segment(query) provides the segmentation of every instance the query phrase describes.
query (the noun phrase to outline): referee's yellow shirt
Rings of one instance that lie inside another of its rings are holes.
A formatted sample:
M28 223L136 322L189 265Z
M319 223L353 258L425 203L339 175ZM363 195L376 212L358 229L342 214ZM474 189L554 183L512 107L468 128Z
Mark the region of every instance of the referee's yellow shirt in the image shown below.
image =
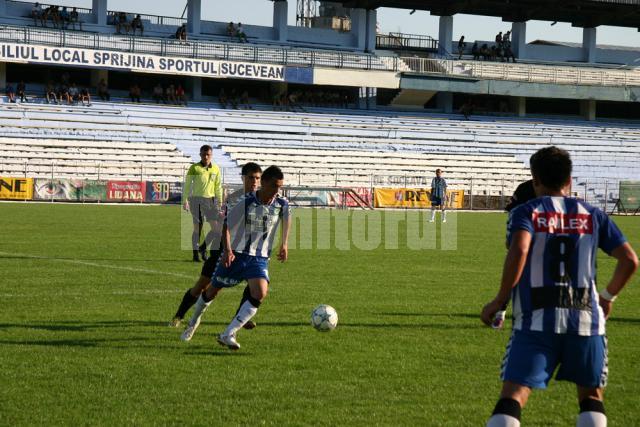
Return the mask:
M189 197L193 196L200 197L215 197L215 202L221 203L222 199L222 182L220 169L214 162L206 166L199 162L191 165L187 173L184 188L184 197Z

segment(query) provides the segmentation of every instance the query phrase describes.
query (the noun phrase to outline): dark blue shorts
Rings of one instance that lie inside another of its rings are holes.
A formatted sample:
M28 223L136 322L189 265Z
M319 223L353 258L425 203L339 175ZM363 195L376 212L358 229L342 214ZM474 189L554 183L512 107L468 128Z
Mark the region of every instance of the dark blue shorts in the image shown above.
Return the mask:
M441 206L443 205L443 201L442 198L433 196L430 200L433 207L434 206Z
M546 388L557 367L556 380L566 380L586 388L601 388L606 386L608 372L607 349L606 336L585 336L514 330L507 346L502 365L501 379L534 388Z
M265 278L269 283L268 264L269 258L246 255L242 253L238 253L234 252L235 258L229 267L224 267L223 263L219 261L212 277L212 285L217 288L224 288L233 287L245 280L260 278Z

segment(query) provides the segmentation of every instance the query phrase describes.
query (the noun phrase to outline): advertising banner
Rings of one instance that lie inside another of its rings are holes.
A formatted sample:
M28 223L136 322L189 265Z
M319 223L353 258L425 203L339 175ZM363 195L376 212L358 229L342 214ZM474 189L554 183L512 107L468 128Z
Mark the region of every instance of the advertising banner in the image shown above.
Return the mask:
M347 193L339 192L332 192L335 202L336 206L361 207L361 204L356 201L351 194ZM372 205L372 193L370 187L360 187L358 188L353 188L353 191L367 204Z
M235 78L277 81L285 81L285 67L279 65L200 59L185 57L167 57L149 54L117 52L105 50L8 43L2 42L0 46L0 61L7 62L32 63L58 65L70 65L82 67L123 70L139 72L221 78Z
M0 199L21 200L31 200L33 193L33 178L20 178L0 177Z
M33 198L36 200L76 201L106 201L106 181L71 179L34 179L34 191Z
M375 207L413 208L431 208L430 194L430 190L415 188L375 188L374 195ZM464 192L463 190L449 190L446 197L445 206L452 209L462 209Z
M106 200L110 202L144 202L146 194L146 182L134 181L107 181L107 196Z
M182 187L182 182L176 182L171 183L163 182L154 182L148 181L146 184L146 192L145 201L148 203L181 203Z

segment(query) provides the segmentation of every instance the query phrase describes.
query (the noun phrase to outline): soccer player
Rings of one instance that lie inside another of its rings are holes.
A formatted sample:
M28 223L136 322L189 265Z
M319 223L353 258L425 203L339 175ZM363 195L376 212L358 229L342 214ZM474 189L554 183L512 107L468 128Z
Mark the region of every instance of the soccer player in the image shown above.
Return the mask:
M212 147L204 144L200 149L200 162L192 164L187 173L183 192L184 202L183 206L186 211L190 211L193 219L192 246L194 263L200 261L198 253L202 255L203 261L207 259L206 249L214 242L219 242L220 236L219 215L222 198L222 185L220 169L212 160ZM209 223L211 228L202 245L199 245L203 218Z
M441 177L442 173L441 169L436 169L436 176L432 179L431 186L431 217L430 222L434 222L435 220L436 211L437 207L440 207L442 212L442 222L445 223L446 221L446 213L445 209L446 195L447 184L445 179Z
M181 323L186 313L193 305L204 290L210 285L212 276L219 258L221 251L212 249L210 257L206 259L202 268L200 276L192 288L188 289L185 293L181 302L172 320L169 325L173 327L178 327ZM242 168L241 173L241 177L243 184L243 188L236 191L229 195L226 200L226 207L233 206L247 193L255 192L258 188L262 172L261 166L253 162L248 162ZM246 329L252 329L256 326L254 322L248 322L245 326ZM249 290L247 286L243 297L247 298ZM222 246L222 241L219 245Z
M536 198L535 191L533 184L533 180L528 180L518 185L515 191L505 209L509 214L509 219L512 211L518 206L527 202L532 199ZM506 316L506 312L508 305L508 300L495 315L491 326L495 329L502 329L504 325L504 321ZM507 251L509 248L509 244L507 239Z
M282 223L282 237L277 259L284 263L288 257L288 240L290 225L290 209L287 200L278 194L284 183L284 175L278 167L271 166L264 171L261 180L261 188L254 193L249 193L238 203L227 211L225 217L224 250L222 257L216 268L212 280L212 285L196 302L194 313L181 337L182 341L189 341L197 328L204 312L221 289L227 287L232 287L245 280L249 283L249 294L225 331L218 336L218 342L222 345L234 350L240 349L240 345L236 339L237 331L255 316L259 307L266 296L269 284L268 263L278 227Z
M638 258L616 225L606 214L582 201L566 197L571 181L572 162L567 152L555 147L547 147L536 152L530 160L534 188L538 197L513 210L508 228L509 249L505 262L500 289L496 297L482 309L481 320L489 326L494 315L512 293L514 317L513 331L502 365L502 392L487 426L519 426L521 409L526 404L532 388L545 388L557 367L556 379L576 383L580 411L576 426L607 426L602 394L608 376L607 345L605 334L605 320L611 312L613 302L638 267ZM607 286L598 293L596 287L596 255L598 247L617 260L615 271Z

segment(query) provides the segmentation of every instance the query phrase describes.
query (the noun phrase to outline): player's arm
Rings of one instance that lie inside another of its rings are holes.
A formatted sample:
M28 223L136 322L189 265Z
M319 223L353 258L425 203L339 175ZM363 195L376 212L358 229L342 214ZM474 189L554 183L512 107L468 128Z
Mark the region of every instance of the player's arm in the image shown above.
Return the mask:
M486 325L490 326L496 312L499 311L504 304L508 302L512 288L516 286L521 276L525 266L531 243L532 236L528 230L517 230L513 235L510 247L505 259L500 288L496 297L483 308L481 315L481 319Z
M183 188L183 207L185 210L189 210L189 199L191 191L191 188L194 176L194 164L189 169L186 176L185 181Z
M607 319L612 309L612 304L616 297L622 290L628 282L638 267L638 258L635 252L628 242L623 243L611 252L611 256L618 260L612 277L605 290L601 291L599 298L599 303Z
M218 211L221 209L223 200L223 191L221 175L221 172L218 166L218 172L214 181L214 195L215 199L214 200L215 206Z
M289 213L283 216L282 229L282 234L280 252L279 250L278 258L281 262L285 262L288 258L288 241L290 232L291 224L291 217ZM288 205L286 209L289 209Z

